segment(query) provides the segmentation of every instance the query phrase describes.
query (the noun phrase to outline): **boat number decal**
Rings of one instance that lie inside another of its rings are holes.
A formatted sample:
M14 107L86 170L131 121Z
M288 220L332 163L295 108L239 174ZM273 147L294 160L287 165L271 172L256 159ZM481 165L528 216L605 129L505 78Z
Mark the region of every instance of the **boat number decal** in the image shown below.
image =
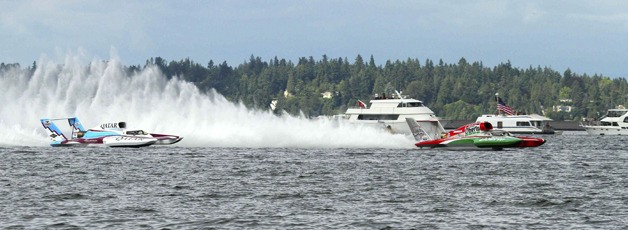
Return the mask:
M477 127L469 127L465 129L465 135L471 135L475 133L478 133L479 132L479 128Z
M144 138L128 137L116 137L115 140L118 141L126 140L129 141L139 141L144 140Z
M485 138L483 139L479 139L478 142L491 141L503 141L508 139L504 138Z

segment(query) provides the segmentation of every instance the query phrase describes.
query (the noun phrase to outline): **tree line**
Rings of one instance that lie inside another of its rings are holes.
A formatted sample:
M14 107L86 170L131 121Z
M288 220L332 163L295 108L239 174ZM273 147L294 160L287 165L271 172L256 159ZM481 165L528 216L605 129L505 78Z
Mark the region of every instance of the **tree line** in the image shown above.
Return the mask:
M628 84L625 78L610 78L596 74L592 75L573 73L569 68L561 73L548 67L535 67L521 68L513 67L509 61L488 68L480 62L469 63L464 57L456 63L446 63L441 60L436 63L429 59L421 62L417 59L389 61L382 65L376 65L372 55L367 62L359 54L352 62L345 58L330 58L325 55L320 59L302 57L295 63L289 60L275 58L266 61L252 55L249 60L235 67L224 62L217 64L211 60L205 65L190 60L170 61L157 57L147 60L144 66L134 65L126 67L128 72L139 71L148 66L157 66L168 78L175 77L194 83L203 92L213 89L235 103L240 101L250 108L267 109L272 100L277 100L276 114L281 114L283 110L294 115L302 113L310 117L340 114L360 100L367 102L376 94L392 95L397 89L410 97L421 100L440 117L452 119L473 119L482 114L496 112L495 92L509 106L522 113L543 113L554 120L574 120L584 118L597 118L603 115L607 109L620 105L626 105L628 101ZM573 106L571 112L553 112L552 107L559 105ZM322 98L323 92L331 92L332 98ZM0 69L11 65L2 63Z

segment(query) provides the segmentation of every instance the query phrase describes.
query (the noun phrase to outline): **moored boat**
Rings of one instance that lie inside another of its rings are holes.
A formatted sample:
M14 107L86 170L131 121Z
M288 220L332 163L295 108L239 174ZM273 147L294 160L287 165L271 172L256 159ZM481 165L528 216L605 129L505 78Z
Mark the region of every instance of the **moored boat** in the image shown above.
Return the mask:
M606 114L601 120L597 121L592 121L581 124L588 134L593 135L628 135L628 109L609 109Z
M515 134L555 134L556 132L549 123L552 119L536 114L516 114L515 110L504 103L500 97L496 93L497 109L497 114L486 114L482 115L476 119L476 122L489 122L496 129L503 130Z
M400 92L395 92L391 98L384 95L376 95L370 102L370 106L360 100L357 107L349 108L342 117L353 123L384 128L393 133L399 133L408 135L412 134L405 120L407 118L411 118L423 126L424 135L429 135L432 137L438 137L445 131L441 123L432 110L425 106L422 101L402 96Z
M523 115L494 114L484 114L477 118L475 122L488 122L492 124L495 129L499 129L507 131L514 134L555 134L555 130L550 126L548 122L553 120L537 114Z

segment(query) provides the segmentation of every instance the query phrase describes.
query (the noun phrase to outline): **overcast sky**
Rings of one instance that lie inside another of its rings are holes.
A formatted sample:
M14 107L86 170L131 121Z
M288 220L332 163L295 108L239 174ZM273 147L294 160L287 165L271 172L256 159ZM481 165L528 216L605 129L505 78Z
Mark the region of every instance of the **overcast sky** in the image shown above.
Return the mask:
M252 55L261 57L265 62L274 56L295 61L300 57L313 57L318 60L325 54L331 58L345 57L353 62L359 53L366 59L372 54L379 65L387 60L428 59L456 64L462 56L470 62L480 61L490 67L509 60L516 67L547 66L561 72L569 68L575 73L598 74L613 77L628 77L628 1L578 0L563 1L531 0L523 1L507 0L449 1L445 0L421 1L308 0L246 1L109 1L0 1L0 62L29 65L43 56L61 62L66 55L83 54L88 61L116 56L126 65L143 64L149 58L159 56L168 60L179 60L187 57L204 65L210 60L217 62L225 61L233 66L243 63Z

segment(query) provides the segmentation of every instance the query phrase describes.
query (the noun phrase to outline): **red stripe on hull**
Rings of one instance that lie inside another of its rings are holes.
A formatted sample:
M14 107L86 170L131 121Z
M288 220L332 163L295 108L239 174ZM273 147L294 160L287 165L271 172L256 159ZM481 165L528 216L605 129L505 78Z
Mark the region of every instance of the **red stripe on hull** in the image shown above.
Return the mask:
M519 147L537 147L544 144L546 142L545 140L541 138L527 137L517 137L520 138L522 141L516 146Z

